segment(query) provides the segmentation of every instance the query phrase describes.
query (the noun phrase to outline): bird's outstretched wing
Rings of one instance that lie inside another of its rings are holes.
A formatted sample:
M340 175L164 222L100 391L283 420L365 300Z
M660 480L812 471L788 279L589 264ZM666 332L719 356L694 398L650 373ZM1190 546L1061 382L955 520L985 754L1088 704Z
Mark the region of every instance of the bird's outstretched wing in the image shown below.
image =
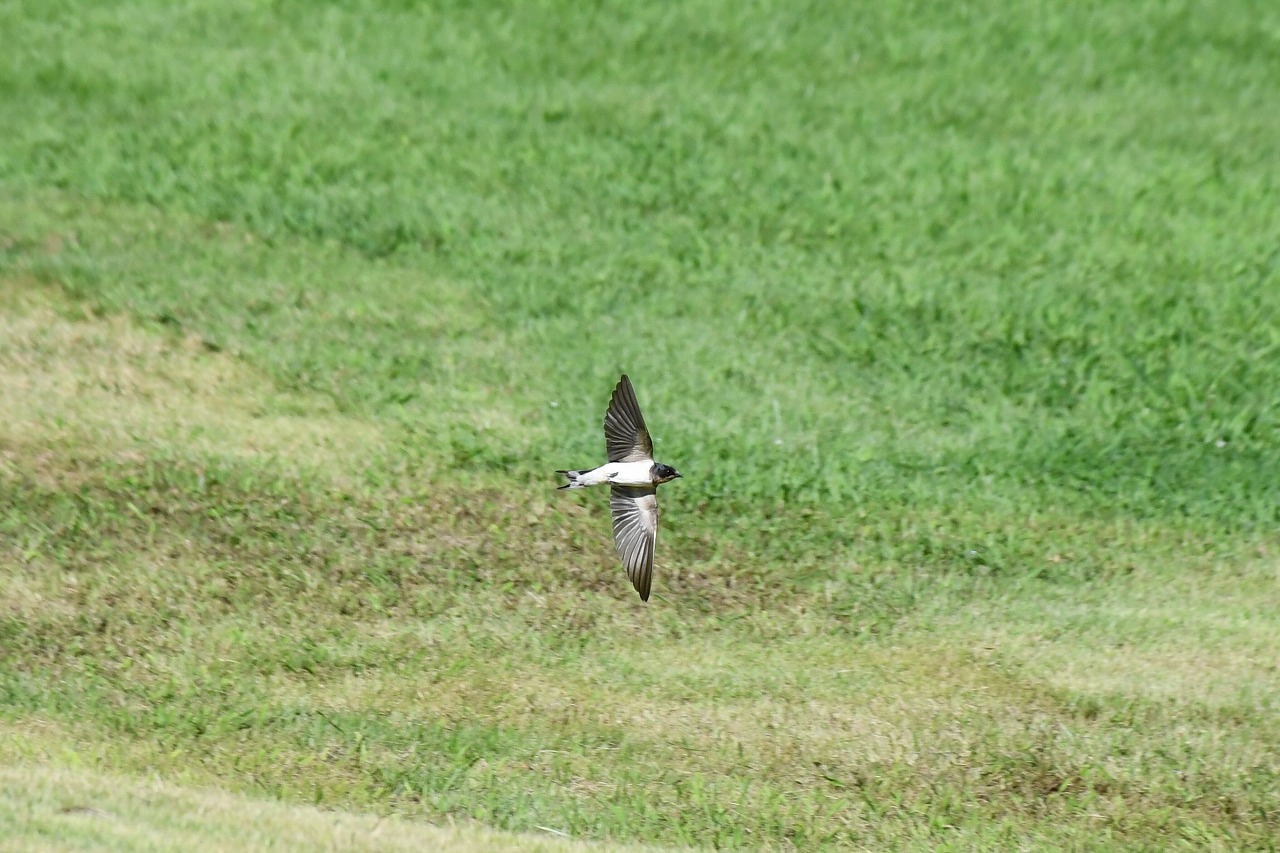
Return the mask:
M652 443L637 401L633 387L627 375L623 374L613 392L604 422L606 439L607 459L611 462L634 462L652 458Z
M658 522L658 507L656 497L656 486L612 486L610 503L616 547L630 580L643 601L649 600Z

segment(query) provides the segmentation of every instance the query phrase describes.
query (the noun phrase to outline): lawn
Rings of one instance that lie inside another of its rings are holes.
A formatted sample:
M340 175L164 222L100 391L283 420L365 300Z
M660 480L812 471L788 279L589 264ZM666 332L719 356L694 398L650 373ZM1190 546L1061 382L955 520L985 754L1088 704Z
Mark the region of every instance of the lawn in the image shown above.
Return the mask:
M14 0L0 8L0 673L0 849L260 849L383 848L610 850L657 846L910 850L1230 850L1280 847L1280 31L1280 8L1257 2L757 4L468 4ZM556 492L553 470L603 462L601 416L621 372L633 378L661 458L685 475L664 489L653 600L639 603L614 556L604 494Z

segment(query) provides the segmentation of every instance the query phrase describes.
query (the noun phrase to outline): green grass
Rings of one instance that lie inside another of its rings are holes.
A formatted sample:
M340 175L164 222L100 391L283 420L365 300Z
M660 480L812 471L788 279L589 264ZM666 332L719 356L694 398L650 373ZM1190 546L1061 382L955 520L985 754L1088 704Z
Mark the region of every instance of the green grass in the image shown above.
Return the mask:
M1274 849L1280 836L1280 451L1280 152L1280 14L1264 3L752 5L495 5L8 2L0 18L0 508L0 753L79 801L150 774L184 790L227 789L209 823L153 847L239 844L233 813L267 809L327 833L312 806L438 822L452 819L622 843L813 849ZM552 469L600 459L602 410L619 372L633 376L663 459L686 475L665 491L654 600L640 605L615 562L602 496L555 493ZM79 831L8 779L0 809L32 845ZM120 817L140 834L170 819L166 806ZM81 847L129 844L89 833Z

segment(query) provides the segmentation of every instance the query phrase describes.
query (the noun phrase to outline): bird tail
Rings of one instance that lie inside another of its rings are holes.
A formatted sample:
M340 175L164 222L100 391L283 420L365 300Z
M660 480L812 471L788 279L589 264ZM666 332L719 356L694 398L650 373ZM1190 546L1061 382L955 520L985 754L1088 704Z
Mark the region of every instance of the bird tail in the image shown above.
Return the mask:
M568 470L558 469L556 473L565 475L569 482L558 487L561 490L566 489L585 488L586 484L578 482L578 477L585 472L578 470Z

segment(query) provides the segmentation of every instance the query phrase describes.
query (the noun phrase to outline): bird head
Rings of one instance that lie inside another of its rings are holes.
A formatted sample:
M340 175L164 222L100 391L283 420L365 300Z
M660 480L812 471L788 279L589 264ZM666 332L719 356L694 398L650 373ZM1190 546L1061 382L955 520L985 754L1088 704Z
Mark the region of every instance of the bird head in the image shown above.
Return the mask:
M655 463L652 472L655 484L659 484L669 482L682 476L677 470L670 466L659 463Z

